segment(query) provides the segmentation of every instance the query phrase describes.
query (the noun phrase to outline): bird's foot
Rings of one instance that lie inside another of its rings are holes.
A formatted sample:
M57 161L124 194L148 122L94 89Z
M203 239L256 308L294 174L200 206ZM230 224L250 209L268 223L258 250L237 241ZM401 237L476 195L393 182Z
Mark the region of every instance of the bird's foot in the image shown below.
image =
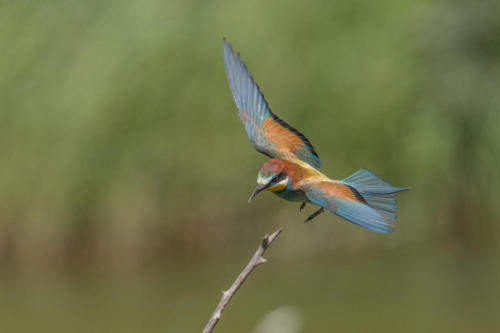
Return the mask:
M299 212L303 210L303 209L306 205L306 202L304 202L300 205Z
M322 207L316 211L306 219L304 223L308 223L309 222L324 211L324 207Z

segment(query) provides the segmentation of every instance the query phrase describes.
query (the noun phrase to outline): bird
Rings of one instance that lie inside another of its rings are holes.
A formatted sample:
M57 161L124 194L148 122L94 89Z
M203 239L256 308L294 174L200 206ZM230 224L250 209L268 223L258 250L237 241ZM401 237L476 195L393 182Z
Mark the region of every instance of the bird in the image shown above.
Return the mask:
M341 180L331 179L319 171L321 164L319 157L309 140L300 132L273 113L263 94L238 53L234 53L231 43L223 37L223 59L227 81L240 118L244 126L249 139L257 151L271 158L263 164L258 173L256 186L249 198L248 203L258 194L264 191L269 191L286 200L301 203L299 211L308 203L320 207L304 221L309 222L325 211L332 213L356 225L378 233L389 233L394 231L397 209L395 194L410 189L409 187L396 187L392 186L368 170L362 169Z

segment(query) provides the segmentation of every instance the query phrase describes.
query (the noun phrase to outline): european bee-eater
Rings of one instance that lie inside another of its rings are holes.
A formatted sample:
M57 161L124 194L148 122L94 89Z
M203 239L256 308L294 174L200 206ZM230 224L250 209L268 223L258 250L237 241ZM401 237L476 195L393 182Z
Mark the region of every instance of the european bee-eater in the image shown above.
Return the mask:
M229 42L223 39L223 57L227 80L236 106L249 138L256 150L272 158L265 162L258 173L257 186L250 196L249 201L263 190L271 191L282 198L290 201L301 202L300 211L308 202L321 207L307 218L306 223L326 210L339 216L354 224L376 232L385 233L393 231L393 222L396 218L397 207L394 195L399 192L410 188L393 187L367 170L360 169L352 175L342 180L332 180L317 170L321 165L319 158L310 142L304 135L282 120L271 111L262 93L240 58L239 52L235 55Z

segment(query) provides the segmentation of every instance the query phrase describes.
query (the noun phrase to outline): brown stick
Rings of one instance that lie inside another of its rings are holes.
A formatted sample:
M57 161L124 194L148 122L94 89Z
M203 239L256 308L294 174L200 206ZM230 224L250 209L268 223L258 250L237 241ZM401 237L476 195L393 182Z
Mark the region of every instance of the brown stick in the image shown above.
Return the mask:
M208 333L212 332L219 320L223 311L236 292L242 285L250 274L257 266L266 262L267 261L263 256L264 253L271 244L278 236L282 232L282 228L280 228L270 235L265 235L253 257L234 282L229 289L223 292L221 299L207 324L201 333Z

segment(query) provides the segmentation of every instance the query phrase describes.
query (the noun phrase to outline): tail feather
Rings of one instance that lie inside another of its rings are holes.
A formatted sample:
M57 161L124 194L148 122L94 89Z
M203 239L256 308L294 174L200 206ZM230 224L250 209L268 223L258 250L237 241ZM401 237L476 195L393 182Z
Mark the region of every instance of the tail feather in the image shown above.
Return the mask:
M411 189L408 187L394 187L381 179L369 171L368 170L360 169L352 175L342 180L342 182L356 189L366 202L370 206L387 219L392 222L397 218L397 207L396 200L394 197L396 193Z

